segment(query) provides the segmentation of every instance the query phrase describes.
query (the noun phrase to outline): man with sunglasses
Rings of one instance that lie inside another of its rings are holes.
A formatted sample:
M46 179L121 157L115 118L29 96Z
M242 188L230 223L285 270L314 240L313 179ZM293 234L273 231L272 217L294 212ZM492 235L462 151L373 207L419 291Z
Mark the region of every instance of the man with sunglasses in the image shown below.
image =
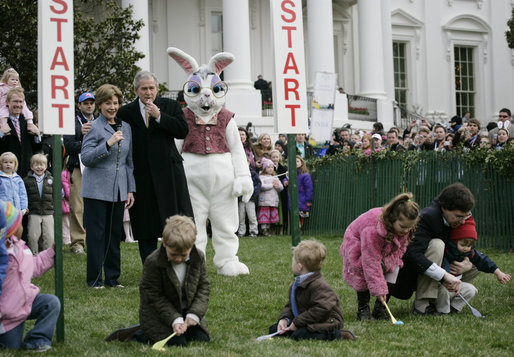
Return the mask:
M167 98L157 97L158 89L158 82L156 77L152 72L142 71L137 73L134 79L134 90L137 96L135 100L119 109L118 117L130 124L132 131L134 174L136 185L135 202L130 211L130 219L134 237L138 241L141 260L143 264L147 256L157 248L158 237L162 237L162 230L168 217L178 214L193 217L193 213L187 184L181 156L175 144L175 139L184 139L188 133L188 127L181 106L177 101Z
M503 128L507 130L510 138L514 137L514 123L512 123L511 111L506 108L504 108L499 111L497 126L494 129L490 130L488 134L491 141L491 142L495 143L495 135L497 135L498 131Z
M403 258L404 266L400 270L395 284L391 285L389 290L392 296L401 299L409 299L416 290L416 296L412 310L414 315L439 315L434 304L438 294L438 284L441 283L451 292L459 293L461 289L461 281L454 276L463 274L462 281L469 282L477 276L478 272L467 258L461 262L456 262L451 265L450 270L451 274L447 272L441 267L445 248L445 243L449 241L450 233L453 229L463 224L470 215L475 203L474 196L468 188L460 183L455 183L444 188L428 207L421 210L419 224L413 240L408 246Z

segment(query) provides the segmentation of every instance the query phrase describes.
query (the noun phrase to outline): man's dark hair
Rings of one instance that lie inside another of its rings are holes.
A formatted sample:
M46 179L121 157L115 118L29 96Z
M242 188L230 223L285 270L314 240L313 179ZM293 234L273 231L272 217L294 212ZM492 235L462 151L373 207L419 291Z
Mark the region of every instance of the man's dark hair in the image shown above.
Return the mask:
M461 183L454 183L444 188L439 195L437 199L441 207L445 209L450 211L459 210L463 212L467 212L473 209L475 204L475 200L473 195L467 187Z
M394 129L390 129L387 133L387 134L391 134L394 133L397 138L398 136L398 132Z
M511 116L511 112L510 110L506 108L502 108L499 112L503 112L508 114L508 116Z

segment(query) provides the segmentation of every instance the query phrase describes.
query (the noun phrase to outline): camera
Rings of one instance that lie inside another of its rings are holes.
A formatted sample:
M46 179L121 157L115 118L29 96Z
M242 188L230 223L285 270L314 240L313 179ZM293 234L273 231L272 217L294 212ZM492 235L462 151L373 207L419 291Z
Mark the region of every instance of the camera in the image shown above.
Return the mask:
M343 140L342 139L340 135L338 130L334 130L333 134L334 138L334 142L335 141L339 143Z
M448 141L444 141L444 146L449 146L450 144L450 142Z
M421 125L421 120L419 119L417 120L416 121L416 125L419 125L417 126Z
M424 138L423 135L418 135L419 140L420 139L423 139Z

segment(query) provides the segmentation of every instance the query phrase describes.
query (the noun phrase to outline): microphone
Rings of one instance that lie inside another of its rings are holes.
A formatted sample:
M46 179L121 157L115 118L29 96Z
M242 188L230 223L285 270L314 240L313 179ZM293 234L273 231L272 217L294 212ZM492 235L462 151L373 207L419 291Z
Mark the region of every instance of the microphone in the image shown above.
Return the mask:
M116 131L121 131L122 125L122 120L120 118L116 117L115 116Z
M121 131L122 129L122 120L118 117L117 116L115 117L116 131ZM118 147L120 147L121 143L121 139L119 142L118 140Z

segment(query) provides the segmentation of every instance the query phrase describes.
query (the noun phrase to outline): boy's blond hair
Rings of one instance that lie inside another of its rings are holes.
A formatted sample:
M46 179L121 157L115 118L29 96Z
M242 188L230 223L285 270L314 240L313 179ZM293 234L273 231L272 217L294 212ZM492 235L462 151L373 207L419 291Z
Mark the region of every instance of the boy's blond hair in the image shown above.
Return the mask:
M190 217L179 215L175 215L166 219L166 224L163 231L163 241L166 246L181 252L192 248L196 239L196 225Z
M1 163L2 165L5 160L10 160L14 162L15 163L14 170L16 172L18 168L18 160L15 154L11 152L5 152L0 155L0 170L1 168Z
M325 259L326 255L326 247L320 242L314 239L301 241L293 250L293 257L296 262L301 264L310 272L320 270Z
M31 157L30 164L31 166L36 163L44 163L47 167L48 165L48 161L47 157L43 154L38 153L40 154L35 154Z

